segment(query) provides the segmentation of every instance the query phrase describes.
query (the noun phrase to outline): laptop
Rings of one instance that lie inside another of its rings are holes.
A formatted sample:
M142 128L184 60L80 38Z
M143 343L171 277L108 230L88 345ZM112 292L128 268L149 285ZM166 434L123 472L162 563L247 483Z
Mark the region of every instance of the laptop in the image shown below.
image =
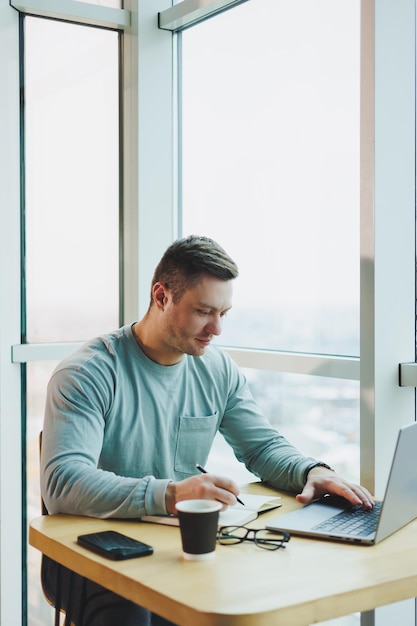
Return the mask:
M381 541L417 517L417 421L400 428L383 501L375 503L374 509L368 510L351 504L340 496L327 495L297 510L275 518L265 525L267 529L273 531L286 531L295 535L368 545L372 545Z

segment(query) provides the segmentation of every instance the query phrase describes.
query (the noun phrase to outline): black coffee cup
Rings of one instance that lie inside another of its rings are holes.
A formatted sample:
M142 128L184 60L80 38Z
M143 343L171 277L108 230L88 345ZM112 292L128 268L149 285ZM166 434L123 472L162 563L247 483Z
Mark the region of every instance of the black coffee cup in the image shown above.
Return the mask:
M180 528L183 552L183 557L187 560L204 560L212 558L215 553L219 513L222 507L222 503L212 500L187 500L176 503L176 507L180 524Z

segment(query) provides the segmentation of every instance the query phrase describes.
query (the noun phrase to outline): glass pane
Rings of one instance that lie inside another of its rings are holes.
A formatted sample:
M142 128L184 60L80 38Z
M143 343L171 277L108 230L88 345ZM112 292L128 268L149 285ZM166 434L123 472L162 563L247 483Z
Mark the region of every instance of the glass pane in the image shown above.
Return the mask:
M119 321L118 276L119 248L119 187L118 34L110 31L36 18L25 18L25 132L27 339L31 342L66 341L85 339L117 326Z
M240 275L235 286L233 323L226 321L221 343L237 346L359 355L359 0L257 0L239 6L182 33L182 232L210 235L222 244L239 265Z
M47 384L57 362L46 362L28 363L27 368L27 438L26 442L27 450L26 476L27 480L27 518L28 522L40 516L41 512L39 457L39 434L42 429L46 390ZM40 576L41 552L28 545L28 626L43 626L47 624L53 624L53 610L47 602L41 589Z

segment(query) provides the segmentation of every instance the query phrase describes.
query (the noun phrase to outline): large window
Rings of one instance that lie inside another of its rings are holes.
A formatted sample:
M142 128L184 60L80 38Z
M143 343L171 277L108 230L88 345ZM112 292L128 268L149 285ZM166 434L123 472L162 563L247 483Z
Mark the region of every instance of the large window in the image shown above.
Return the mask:
M359 163L360 5L358 1L304 0L296 3L286 0L260 0L248 2L181 33L182 234L197 233L215 237L237 261L241 273L234 287L234 307L227 317L218 343L229 346L359 356ZM250 370L246 371L254 395L272 423L305 453L333 461L340 471L359 481L359 384L354 382Z
M24 23L25 34L24 81L25 105L25 249L25 330L27 343L67 342L84 340L117 327L119 323L119 36L117 32L26 16ZM46 386L56 362L41 361L27 364L26 442L27 452L27 515L29 520L40 515L38 436L42 428ZM41 626L51 619L51 610L43 598L39 583L40 553L29 547L28 554L28 622L30 626Z
M192 232L214 236L237 261L241 274L235 285L233 319L224 326L222 344L244 347L359 355L359 169L360 0L299 0L256 0L239 6L182 32L182 228L185 235Z
M26 260L27 342L74 341L87 338L117 326L119 319L119 213L118 34L113 32L49 20L26 17L25 22L25 92Z

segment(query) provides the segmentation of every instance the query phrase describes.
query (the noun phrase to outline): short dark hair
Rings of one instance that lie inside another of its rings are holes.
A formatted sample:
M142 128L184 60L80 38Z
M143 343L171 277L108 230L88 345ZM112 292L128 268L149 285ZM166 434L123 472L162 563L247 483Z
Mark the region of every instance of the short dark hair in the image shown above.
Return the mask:
M156 267L152 281L152 287L159 281L173 293L173 302L178 303L185 291L193 287L204 274L216 277L225 281L235 279L238 275L237 265L219 244L210 238L202 236L192 235L179 239L170 245ZM153 300L151 295L151 305Z

